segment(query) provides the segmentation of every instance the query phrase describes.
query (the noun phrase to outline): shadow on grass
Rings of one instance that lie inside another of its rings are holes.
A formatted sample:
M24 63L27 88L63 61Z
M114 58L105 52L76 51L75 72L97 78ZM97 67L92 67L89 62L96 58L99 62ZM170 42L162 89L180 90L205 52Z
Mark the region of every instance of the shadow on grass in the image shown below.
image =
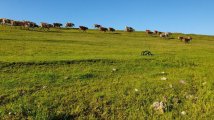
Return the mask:
M99 63L112 64L117 62L116 60L104 59L86 59L84 60L70 60L54 61L49 61L33 62L0 62L0 70L7 67L17 67L26 66L41 65L66 65L73 64L88 63Z
M77 119L79 115L77 114L71 114L73 115L67 114L61 114L57 115L55 115L49 119L52 120L73 120Z

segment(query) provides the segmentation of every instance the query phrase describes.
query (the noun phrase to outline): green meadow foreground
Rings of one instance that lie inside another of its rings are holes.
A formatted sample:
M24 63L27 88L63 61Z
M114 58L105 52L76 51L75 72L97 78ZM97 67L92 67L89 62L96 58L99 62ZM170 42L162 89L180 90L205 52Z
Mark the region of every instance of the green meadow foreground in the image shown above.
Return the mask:
M48 32L37 30L32 31L0 26L0 119L33 119L40 120L49 119L54 120L63 119L67 120L74 119L132 119L136 120L143 119L175 119L208 120L214 119L214 37L209 36L191 35L194 39L189 45L177 40L178 34L173 34L170 39L163 39L159 37L147 35L143 32L126 33L121 31L113 33L108 32L106 33L94 30L90 30L85 33L77 30L65 29L52 29ZM141 51L148 50L155 54L152 56L141 56Z

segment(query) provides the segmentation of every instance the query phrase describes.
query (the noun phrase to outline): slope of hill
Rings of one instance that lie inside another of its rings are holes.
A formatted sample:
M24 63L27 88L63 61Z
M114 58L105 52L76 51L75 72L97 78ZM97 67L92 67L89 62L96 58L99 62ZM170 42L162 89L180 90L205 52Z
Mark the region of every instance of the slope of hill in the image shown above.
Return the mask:
M190 35L194 38L190 44L186 44L176 39L180 34L173 34L170 39L161 39L160 37L147 35L143 32L128 33L120 31L113 33L109 32L105 33L94 30L90 30L86 32L79 32L78 30L66 29L52 29L48 32L38 30L21 30L18 28L13 28L2 26L0 28L0 117L3 119L19 119L23 118L30 119L213 119L214 97L213 93L214 84L213 80L214 62L214 37L208 36ZM148 50L155 54L152 56L141 56L141 51Z

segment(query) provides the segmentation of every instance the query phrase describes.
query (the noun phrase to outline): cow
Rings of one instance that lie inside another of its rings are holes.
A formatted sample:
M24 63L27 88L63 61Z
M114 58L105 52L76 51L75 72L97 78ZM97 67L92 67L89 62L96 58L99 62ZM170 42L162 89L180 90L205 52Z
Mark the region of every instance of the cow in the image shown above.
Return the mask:
M3 18L0 19L0 24L4 25L3 24Z
M161 39L162 38L165 38L166 37L165 34L160 34Z
M25 23L22 21L18 21L12 20L11 22L11 26L25 26Z
M109 27L108 30L108 31L113 32L117 31L113 28Z
M75 26L75 24L73 23L66 23L65 27L68 28L70 27L71 28Z
M155 30L154 29L154 34L159 34L159 31Z
M152 35L154 33L152 31L148 30L146 30L146 32L148 35Z
M34 23L29 21L18 21L12 20L11 22L11 26L18 27L16 26L20 27L20 29L24 28L28 28L29 30L30 27L34 27Z
M99 30L104 32L108 31L108 29L104 27L100 27Z
M37 24L29 21L19 21L11 20L11 24L10 22L11 26L18 26L29 27L33 27Z
M0 21L1 24L4 25L10 25L12 20L5 18L1 18Z
M29 21L23 21L23 23L24 27L31 28L39 27L36 23Z
M177 38L181 41L183 41L184 37L180 36Z
M59 27L64 26L60 23L53 23L53 27L57 28L61 28Z
M40 26L36 24L36 23L28 21L27 21L24 23L26 28L29 30L30 28L35 29L33 28L38 28Z
M126 32L134 32L136 30L131 27L126 26L125 29Z
M155 29L153 33L155 33L153 34L159 35L163 33L164 32L161 32L156 30Z
M170 36L169 35L164 33L160 34L161 39L162 38L166 38Z
M102 26L98 24L94 24L94 28L98 28L97 29L101 27L102 27Z
M88 31L88 27L83 26L79 26L79 30L83 30L81 31L86 32L87 29Z
M41 23L41 28L43 29L47 28L48 30L52 27L54 26L51 24L46 23L42 22Z
M160 35L161 38L167 38L172 34L169 32L162 32Z
M186 37L188 38L183 38L183 39L185 43L189 43L192 39L192 37Z

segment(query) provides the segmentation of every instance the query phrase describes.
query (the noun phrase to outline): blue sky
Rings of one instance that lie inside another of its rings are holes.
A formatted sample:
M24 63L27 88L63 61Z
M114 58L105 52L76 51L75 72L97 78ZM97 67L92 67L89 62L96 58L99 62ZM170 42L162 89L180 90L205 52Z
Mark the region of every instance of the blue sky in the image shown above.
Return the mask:
M97 23L107 27L113 27L117 29L124 29L125 26L131 26L138 30L143 30L147 29L164 31L177 32L190 33L205 34L214 35L214 0L1 0L0 17L13 19L18 20L30 20L38 23L43 22L50 22L48 23L58 22L65 23L69 21L75 23L76 26L83 25L92 28L93 24Z

